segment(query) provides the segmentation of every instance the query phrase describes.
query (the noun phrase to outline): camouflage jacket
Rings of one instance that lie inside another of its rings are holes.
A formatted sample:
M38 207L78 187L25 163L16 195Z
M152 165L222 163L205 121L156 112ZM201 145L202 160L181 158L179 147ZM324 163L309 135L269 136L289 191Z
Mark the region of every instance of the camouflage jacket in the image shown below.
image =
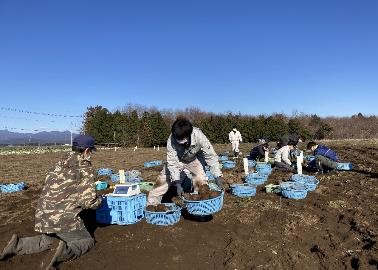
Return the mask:
M83 158L75 152L71 152L57 163L53 169L48 172L37 207L35 217L35 231L43 233L52 233L69 232L77 230L81 230L85 228L82 220L78 215L84 209L95 208L101 203L101 198L96 196L94 180L94 175L91 163Z
M193 161L198 158L201 162L203 159L210 168L211 173L216 177L222 176L222 173L220 169L218 160L218 156L214 150L210 142L207 138L199 128L193 127L193 131L191 135L190 141L190 145L188 148L178 144L171 134L167 142L167 166L171 176L172 181L176 181L180 179L180 173L182 169L181 163L189 163Z

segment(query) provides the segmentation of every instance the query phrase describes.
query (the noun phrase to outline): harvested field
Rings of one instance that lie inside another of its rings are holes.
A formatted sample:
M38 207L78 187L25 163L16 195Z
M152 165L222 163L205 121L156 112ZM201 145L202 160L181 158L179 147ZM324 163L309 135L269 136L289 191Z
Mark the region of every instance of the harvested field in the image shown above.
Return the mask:
M255 197L244 199L237 198L227 193L222 211L214 215L211 220L202 221L182 218L176 225L168 227L159 227L147 224L144 220L134 225L122 226L113 225L109 226L95 224L93 212L84 213L89 221L89 228L96 238L96 245L91 251L77 260L61 264L60 269L156 269L306 269L378 269L378 246L377 242L378 224L378 142L371 141L326 142L338 152L341 160L353 162L355 171L332 173L318 176L320 183L317 189L301 201L285 199L276 194L266 194L260 186ZM13 182L23 180L29 184L30 188L24 192L0 195L0 250L12 234L33 235L34 217L35 206L43 183L46 171L58 160L62 153L47 153L38 155L17 155L1 156L0 169L1 182ZM100 150L93 156L94 168L135 169L141 170L144 180L154 181L161 168L143 168L143 162L158 159L165 160L165 148L161 148L159 152L152 149L138 149L135 153L132 149ZM6 262L0 262L0 269L38 269L42 260L51 254L47 252L34 255L15 256ZM224 179L229 182L242 182L243 171L242 161L238 160L236 169L224 171ZM274 171L266 184L288 179L290 174ZM242 153L248 153L252 144L241 144ZM219 153L229 149L229 145L217 145L216 149Z

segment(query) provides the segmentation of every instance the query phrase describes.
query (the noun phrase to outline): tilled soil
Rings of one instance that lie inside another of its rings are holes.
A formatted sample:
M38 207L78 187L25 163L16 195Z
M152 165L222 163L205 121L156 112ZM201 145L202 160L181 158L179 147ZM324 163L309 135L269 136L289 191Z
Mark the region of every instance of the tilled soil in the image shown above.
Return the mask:
M175 226L161 227L148 224L143 220L136 224L125 226L112 225L106 226L95 223L93 210L83 214L96 240L96 245L90 252L74 261L63 263L59 269L183 269L378 269L377 229L378 225L377 211L378 199L378 152L377 141L349 141L347 142L326 142L337 151L342 160L353 162L355 171L316 175L320 181L319 187L302 200L292 200L283 198L277 194L265 193L263 186L259 187L255 197L245 199L237 198L226 192L223 209L208 219L197 219L185 214ZM14 233L21 235L33 235L35 205L44 180L45 173L59 158L62 154L48 153L39 155L1 156L0 169L1 182L16 182L24 179L29 185L29 189L21 192L0 195L0 250ZM151 149L138 149L135 153L132 149L100 150L93 156L95 168L108 167L118 170L140 169L145 180L154 181L161 168L143 168L143 162L158 159L165 160L165 148L161 148L159 152ZM12 258L5 262L0 262L0 269L39 269L42 261L46 261L52 254L46 251L39 254L18 256ZM242 182L243 172L242 160L238 160L236 169L224 171L224 179L230 182ZM289 173L274 171L267 182L276 184L289 178ZM251 144L243 144L240 149L245 153L251 149ZM216 150L220 153L230 147L225 145L217 145Z

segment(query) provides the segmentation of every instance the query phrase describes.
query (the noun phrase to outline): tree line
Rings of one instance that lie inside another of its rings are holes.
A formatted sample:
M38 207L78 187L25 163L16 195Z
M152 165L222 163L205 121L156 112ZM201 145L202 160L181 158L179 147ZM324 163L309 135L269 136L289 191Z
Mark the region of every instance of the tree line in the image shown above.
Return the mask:
M266 138L276 142L283 134L296 133L303 136L308 140L357 138L377 138L378 132L378 120L376 116L365 117L360 113L351 117L332 117L322 118L317 115L297 114L290 117L282 114L262 115L257 116L228 113L218 114L205 112L197 108L189 108L181 111L161 110L135 105L129 105L112 112L101 106L87 107L82 128L84 133L93 136L98 144L114 144L125 147L132 146L149 147L157 145L164 146L170 133L172 123L178 117L185 117L192 121L193 125L200 128L212 143L228 143L228 134L235 124L243 137L243 142L255 142L261 138Z

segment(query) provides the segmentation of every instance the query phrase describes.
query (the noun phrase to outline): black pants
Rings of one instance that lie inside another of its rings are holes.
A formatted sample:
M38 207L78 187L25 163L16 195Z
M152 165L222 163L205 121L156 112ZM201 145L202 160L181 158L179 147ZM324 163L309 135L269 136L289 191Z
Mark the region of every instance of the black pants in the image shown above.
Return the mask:
M274 164L277 169L284 171L294 171L294 168L293 168L288 164L284 162L281 162L275 161Z

